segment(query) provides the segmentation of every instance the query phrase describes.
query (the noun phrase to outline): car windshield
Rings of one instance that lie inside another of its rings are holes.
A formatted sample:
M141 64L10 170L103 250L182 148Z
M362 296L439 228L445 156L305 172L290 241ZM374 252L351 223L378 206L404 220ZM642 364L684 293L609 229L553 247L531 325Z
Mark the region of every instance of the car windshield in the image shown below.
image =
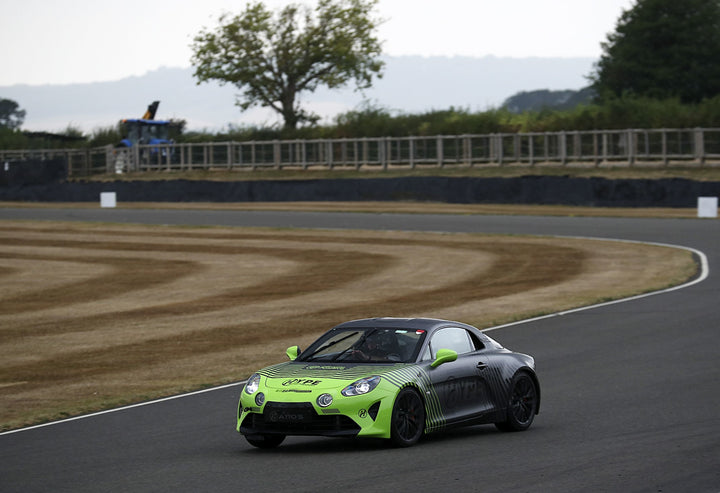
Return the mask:
M369 327L367 328L334 329L323 335L298 357L298 361L313 361L359 363L379 363L414 362L427 332L423 330L380 328Z

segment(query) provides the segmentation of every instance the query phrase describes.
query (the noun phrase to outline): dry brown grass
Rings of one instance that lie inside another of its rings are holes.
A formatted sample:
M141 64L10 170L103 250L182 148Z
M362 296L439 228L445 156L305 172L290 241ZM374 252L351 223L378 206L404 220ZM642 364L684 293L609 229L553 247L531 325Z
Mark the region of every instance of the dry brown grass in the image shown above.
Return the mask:
M0 221L0 427L4 429L245 378L256 367L282 360L285 347L295 343L303 346L329 327L347 319L375 316L430 316L457 319L483 327L515 319L637 293L678 283L692 276L696 267L689 253L668 248L601 241L460 234L249 229L245 228L190 228Z

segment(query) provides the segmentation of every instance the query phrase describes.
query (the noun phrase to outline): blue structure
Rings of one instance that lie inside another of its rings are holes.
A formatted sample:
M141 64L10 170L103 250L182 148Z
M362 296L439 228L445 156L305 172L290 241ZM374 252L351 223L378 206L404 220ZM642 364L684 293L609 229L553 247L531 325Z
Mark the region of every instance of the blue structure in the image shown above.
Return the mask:
M121 140L119 147L131 147L136 144L147 145L160 145L172 143L169 136L170 121L164 120L155 120L154 117L160 102L155 100L149 107L141 119L126 119L122 120L127 132L127 136Z

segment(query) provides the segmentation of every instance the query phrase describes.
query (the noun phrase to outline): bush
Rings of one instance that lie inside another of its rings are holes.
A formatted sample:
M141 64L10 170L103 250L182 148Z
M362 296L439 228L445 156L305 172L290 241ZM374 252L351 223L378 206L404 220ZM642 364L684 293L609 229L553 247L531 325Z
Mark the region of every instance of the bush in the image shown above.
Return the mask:
M119 125L100 128L96 128L91 135L89 142L89 146L94 147L98 147L108 145L116 146L122 139Z

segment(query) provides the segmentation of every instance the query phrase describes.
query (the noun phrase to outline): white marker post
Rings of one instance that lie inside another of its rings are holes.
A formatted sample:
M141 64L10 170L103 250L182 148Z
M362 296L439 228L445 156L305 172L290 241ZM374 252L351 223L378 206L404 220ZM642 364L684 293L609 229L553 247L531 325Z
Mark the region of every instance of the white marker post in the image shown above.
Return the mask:
M116 208L116 192L102 192L100 195L100 204L102 208Z
M698 197L698 218L718 218L718 197Z

